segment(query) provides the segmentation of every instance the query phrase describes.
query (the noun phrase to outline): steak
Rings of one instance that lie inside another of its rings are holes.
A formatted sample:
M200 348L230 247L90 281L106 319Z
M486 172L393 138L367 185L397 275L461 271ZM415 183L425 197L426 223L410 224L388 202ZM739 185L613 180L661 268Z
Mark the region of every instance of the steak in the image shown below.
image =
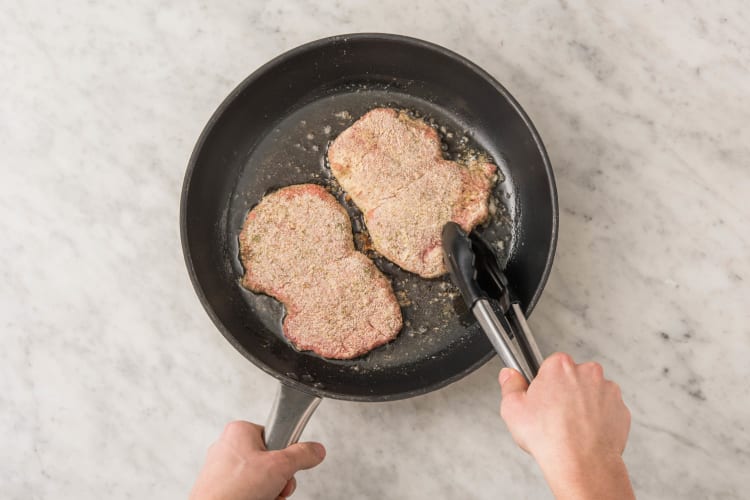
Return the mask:
M389 281L366 256L354 249L350 219L344 208L322 187L310 184L286 187L264 197L259 204L248 213L239 237L241 260L245 270L241 285L251 290L272 296L285 304L286 314L283 323L283 333L299 350L311 350L326 358L347 359L359 356L395 338L402 326L401 311Z
M412 118L404 112L388 108L377 108L368 112L338 136L329 147L328 158L334 176L362 212L375 249L381 254L404 269L427 278L440 276L446 272L441 244L441 232L445 222L454 221L468 232L487 219L489 212L489 195L496 177L497 167L491 163L476 160L461 164L443 159L438 135L434 129L421 120Z

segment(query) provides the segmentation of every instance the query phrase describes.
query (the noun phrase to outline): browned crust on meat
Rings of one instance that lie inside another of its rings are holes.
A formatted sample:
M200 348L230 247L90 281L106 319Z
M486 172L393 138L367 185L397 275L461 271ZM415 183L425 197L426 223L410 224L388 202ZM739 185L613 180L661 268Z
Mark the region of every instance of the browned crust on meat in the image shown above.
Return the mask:
M310 184L286 187L266 196L247 216L240 234L240 255L245 271L241 284L250 290L272 296L284 303L287 313L283 322L283 333L299 350L311 350L327 358L346 359L357 357L395 338L402 326L401 312L389 281L368 258L354 249L350 219L342 206L322 187Z
M333 174L362 211L375 249L402 268L425 277L436 277L445 273L440 238L442 227L449 221L455 221L467 232L486 220L489 214L489 197L496 175L497 167L491 163L476 161L465 165L443 159L437 132L424 122L391 108L376 108L367 113L335 139L329 148L328 157Z

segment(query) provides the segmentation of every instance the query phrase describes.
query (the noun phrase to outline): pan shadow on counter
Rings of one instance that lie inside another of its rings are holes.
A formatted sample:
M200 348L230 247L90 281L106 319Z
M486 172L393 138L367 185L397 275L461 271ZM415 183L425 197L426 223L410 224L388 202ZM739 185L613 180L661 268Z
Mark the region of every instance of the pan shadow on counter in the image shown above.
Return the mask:
M314 490L335 489L338 498L389 498L397 492L404 497L464 498L472 492L454 478L469 478L473 481L491 481L496 484L508 484L506 492L520 498L546 498L547 488L532 459L516 447L499 415L500 394L497 377L501 364L497 357L466 377L437 391L405 400L381 403L353 403L325 399L306 429L304 439L322 440L330 453L317 472L302 475L300 480ZM478 429L485 429L486 433L481 443L477 443L470 457L456 451L466 436L465 431L474 433ZM344 419L356 432L352 434L337 433L329 424L333 419ZM413 464L430 477L430 481L415 482L409 467L403 468L402 463ZM501 468L497 466L499 457L512 457ZM519 476L525 479L519 484Z

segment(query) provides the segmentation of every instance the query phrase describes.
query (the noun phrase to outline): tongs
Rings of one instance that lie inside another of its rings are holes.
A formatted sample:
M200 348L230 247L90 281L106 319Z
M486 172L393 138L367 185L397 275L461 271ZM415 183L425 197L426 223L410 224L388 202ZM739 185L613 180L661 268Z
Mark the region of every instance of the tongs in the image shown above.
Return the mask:
M459 289L468 308L472 313L506 366L516 369L530 382L535 377L542 362L543 357L530 330L518 299L510 288L498 258L490 245L474 231L467 235L457 223L449 222L444 227L442 233L442 242L445 263L453 282Z

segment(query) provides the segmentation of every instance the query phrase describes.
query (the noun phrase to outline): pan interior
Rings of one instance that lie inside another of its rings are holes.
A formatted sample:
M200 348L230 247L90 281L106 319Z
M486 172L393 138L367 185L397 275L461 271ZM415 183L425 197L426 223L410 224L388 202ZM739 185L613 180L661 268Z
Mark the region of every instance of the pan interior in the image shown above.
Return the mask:
M467 61L441 48L420 41L392 35L357 35L317 41L284 54L253 74L228 97L210 121L196 147L186 177L182 203L182 234L188 269L204 306L225 337L255 364L286 383L329 397L356 400L382 400L403 398L436 389L468 373L488 359L493 351L487 339L474 324L446 278L426 280L404 271L380 257L373 260L390 279L403 304L404 328L394 341L354 360L334 361L294 349L281 334L282 306L270 297L253 294L239 285L243 271L238 258L238 235L245 215L267 192L288 185L312 182L330 187L351 214L355 232L362 229L361 214L343 199L324 161L327 143L371 108L383 106L409 110L440 127L448 159L466 153L468 147L486 153L500 169L505 179L497 183L493 194L498 210L483 231L486 238L501 245L508 262L506 273L528 312L536 301L546 278L556 235L556 209L553 180L541 143L519 107L498 84Z
M275 124L250 153L239 175L229 205L227 222L233 271L238 281L243 272L238 256L238 236L249 209L258 202L265 193L284 186L305 183L321 184L329 189L347 209L351 217L355 234L361 234L365 226L360 212L353 203L347 201L326 164L326 151L330 141L370 109L383 106L407 110L434 124L442 138L446 157L452 159L480 150L490 153L489 149L476 144L469 128L439 106L414 96L381 88L377 85L344 85L300 107ZM322 362L335 365L365 381L379 372L409 374L425 359L438 359L450 353L453 347L472 338L476 328L460 296L447 277L426 279L405 271L374 252L367 253L390 280L401 304L404 325L398 337L392 342L354 360L323 360L313 353L301 354L313 364ZM513 189L510 181L497 182L492 202L497 208L483 231L491 235L504 256L512 244ZM282 342L288 343L280 330L284 313L283 306L270 297L239 288L253 318L261 322L265 337L273 335ZM311 370L305 370L299 376L320 387L325 387L325 383L316 379ZM508 175L500 156L491 158ZM362 239L356 236L355 242L361 250Z

